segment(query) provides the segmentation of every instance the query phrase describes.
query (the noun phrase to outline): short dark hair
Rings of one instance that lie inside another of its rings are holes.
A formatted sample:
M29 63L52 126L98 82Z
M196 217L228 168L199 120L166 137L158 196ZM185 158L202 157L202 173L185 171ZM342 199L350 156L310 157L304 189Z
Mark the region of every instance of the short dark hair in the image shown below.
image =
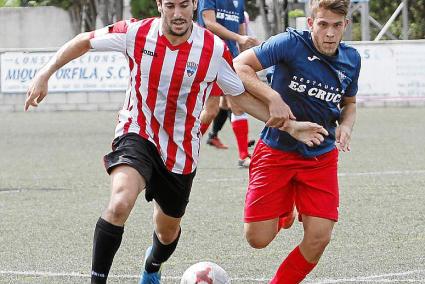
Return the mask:
M350 4L350 0L310 0L310 2L311 14L314 19L315 15L316 17L317 9L322 8L332 11L332 12L340 15L347 16Z

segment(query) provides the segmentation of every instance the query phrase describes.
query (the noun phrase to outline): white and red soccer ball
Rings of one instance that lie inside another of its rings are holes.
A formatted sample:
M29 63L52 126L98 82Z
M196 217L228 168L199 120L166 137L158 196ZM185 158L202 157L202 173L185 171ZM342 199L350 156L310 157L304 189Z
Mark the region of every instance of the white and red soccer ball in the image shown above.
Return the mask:
M230 284L231 282L229 277L225 270L218 265L214 263L210 262L199 262L189 267L184 273L181 279L180 284Z

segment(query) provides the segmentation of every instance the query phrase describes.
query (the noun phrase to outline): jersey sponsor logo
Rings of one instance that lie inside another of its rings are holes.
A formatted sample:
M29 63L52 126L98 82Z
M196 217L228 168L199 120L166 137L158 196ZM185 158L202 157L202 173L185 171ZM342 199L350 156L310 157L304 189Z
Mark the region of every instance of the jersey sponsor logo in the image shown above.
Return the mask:
M306 58L311 62L315 60L320 60L320 58L314 55Z
M307 80L303 78L299 78L295 75L288 86L291 89L297 92L306 94L311 97L314 97L320 100L337 104L340 102L345 91L340 89L336 87L329 86L313 80Z
M186 72L188 76L189 77L190 77L196 72L198 68L198 64L194 62L188 62L186 66Z
M157 53L154 52L146 49L143 49L143 54L154 57L157 57L158 56Z
M232 12L224 11L220 11L222 12L217 11L216 14L216 19L220 19L222 20L235 22L239 23L239 15L231 13Z

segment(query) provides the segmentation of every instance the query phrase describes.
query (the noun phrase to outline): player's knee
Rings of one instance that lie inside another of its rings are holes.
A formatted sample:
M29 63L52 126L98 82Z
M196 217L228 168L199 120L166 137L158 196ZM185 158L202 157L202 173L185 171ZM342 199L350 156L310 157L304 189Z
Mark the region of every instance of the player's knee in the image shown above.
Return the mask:
M246 239L249 244L252 248L258 249L262 249L266 247L267 247L270 242L266 240L262 239L247 237L246 238Z
M231 109L233 115L238 116L244 115L245 113L243 109L243 108L238 105L233 103Z
M107 214L112 220L121 221L125 221L130 213L130 212L132 208L132 203L125 199L120 198L122 199L115 199L111 200L108 206L107 210Z
M245 237L249 245L253 248L258 249L262 249L268 246L272 239L260 235L254 232L255 233L247 231L245 233Z
M177 237L180 229L178 228L180 227L175 228L169 227L171 228L163 228L159 230L156 230L156 234L158 238L161 243L167 245L172 243Z
M317 234L315 235L308 237L310 238L305 238L304 242L311 252L312 251L319 253L322 253L330 242L331 238L331 234Z

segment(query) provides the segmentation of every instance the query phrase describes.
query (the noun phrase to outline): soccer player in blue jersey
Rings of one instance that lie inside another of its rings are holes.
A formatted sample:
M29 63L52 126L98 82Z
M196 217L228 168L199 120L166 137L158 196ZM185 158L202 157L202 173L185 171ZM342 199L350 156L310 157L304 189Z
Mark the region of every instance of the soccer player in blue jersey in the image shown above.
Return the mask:
M259 44L259 41L253 37L247 35L244 11L244 0L200 0L198 4L198 23L205 27L224 40L229 48L233 57L236 57L239 53L239 48L247 48ZM250 155L248 151L248 124L247 115L240 109L236 106L229 106L233 109L231 114L229 108L226 98L218 96L210 99L210 103L205 106L210 113L214 112L210 107L216 105L220 99L220 108L213 122L213 126L208 138L207 143L220 149L225 149L228 147L222 143L218 137L218 133L222 128L230 113L232 126L237 142L239 155L238 167L248 167L250 162ZM206 123L201 126L203 133L208 128L209 124Z
M310 0L312 14L308 19L309 31L297 31L292 29L271 38L259 46L241 53L234 61L234 66L247 91L267 104L271 115L288 107L298 121L311 121L323 126L330 133L320 145L311 147L302 144L277 128L265 127L251 159L249 184L245 204L245 236L250 245L255 248L264 248L275 238L281 228L290 228L295 218L295 207L303 224L304 234L302 241L283 261L270 283L300 283L318 262L330 240L333 228L338 219L339 193L337 175L338 150L345 152L350 150L350 141L356 114L356 95L361 62L357 51L341 42L343 34L348 22L346 18L350 0ZM259 80L255 72L275 65L271 87ZM277 119L269 126L277 126L288 121Z

